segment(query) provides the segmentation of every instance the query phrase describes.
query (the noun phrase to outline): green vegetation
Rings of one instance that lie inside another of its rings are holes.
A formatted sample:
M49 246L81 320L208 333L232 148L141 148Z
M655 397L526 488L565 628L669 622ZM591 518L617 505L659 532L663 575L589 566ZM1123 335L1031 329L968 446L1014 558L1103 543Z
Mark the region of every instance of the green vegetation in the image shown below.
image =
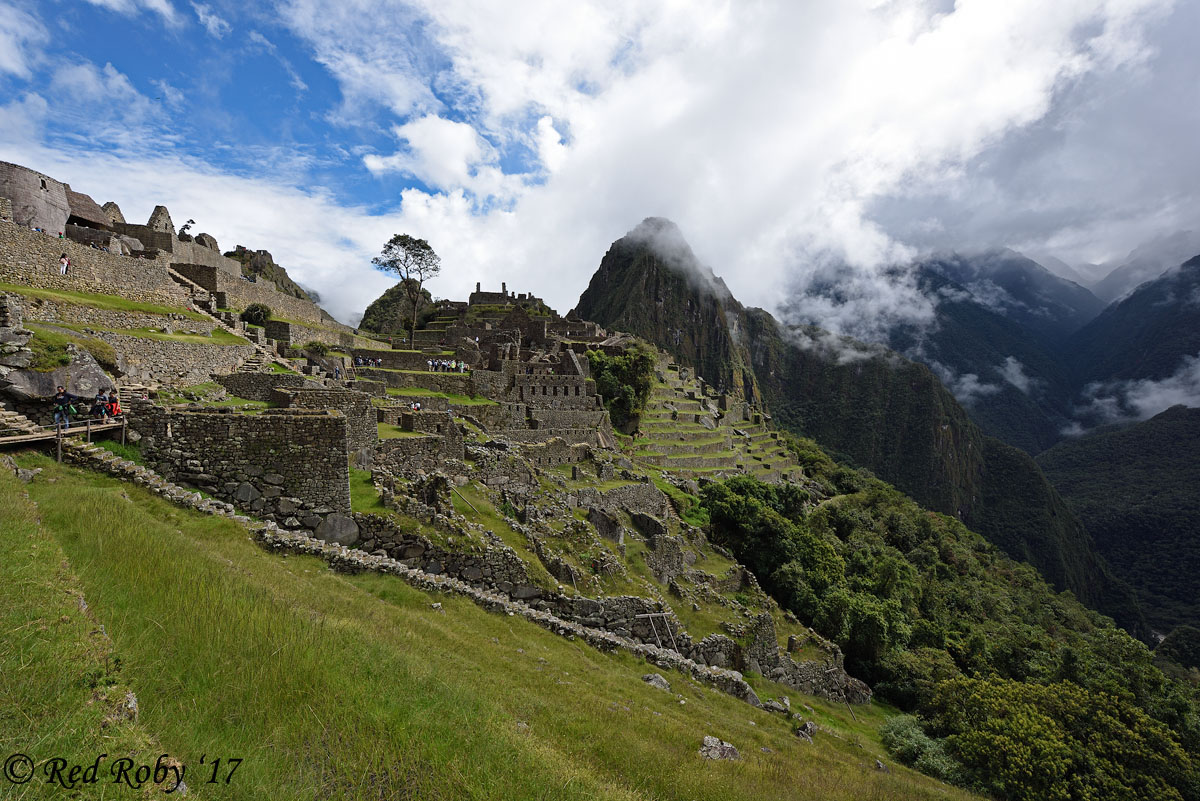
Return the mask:
M195 320L209 320L206 315L179 307L174 307L134 301L113 295L62 290L41 289L28 286L0 282L0 292L6 292L33 298L96 308L105 310L139 312L157 315L179 314Z
M640 345L629 349L621 356L610 356L601 351L589 350L587 354L592 376L596 383L597 393L603 397L615 427L625 429L634 424L648 401L653 387L655 358L653 351Z
M450 405L465 406L490 406L497 405L495 401L482 396L470 396L458 393L450 393L413 387L397 388L390 387L386 389L386 395L396 397L429 398L438 398L445 399Z
M395 425L381 422L377 423L378 431L379 439L413 438L423 437L427 435L421 432L407 431L403 430Z
M330 348L326 343L313 340L303 345L301 350L312 352L322 357L330 353Z
M1097 547L1119 576L1131 584L1152 627L1164 633L1179 625L1200 626L1200 478L1200 409L1173 407L1147 421L1125 428L1101 430L1061 443L1038 457L1040 466L1085 525Z
M367 307L358 326L360 330L372 332L382 336L399 335L407 335L407 329L412 316L412 306L402 284L398 283L388 289ZM423 289L418 314L418 328L422 328L437 315L432 298L427 289Z
M273 313L272 309L264 303L252 303L243 310L239 316L242 321L252 325L264 326L267 320L272 319Z
M963 799L969 797L897 766L888 774L872 768L883 709L861 708L853 722L845 707L806 697L821 728L815 747L793 737L786 721L671 673L672 694L642 683L647 665L626 654L605 654L515 618L490 614L461 598L421 593L391 576L335 574L313 557L280 558L255 546L236 523L178 509L143 489L73 470L42 457L27 457L24 464L46 468L26 499L12 474L0 472L0 545L10 557L0 562L0 614L8 634L0 645L0 742L7 753L27 750L33 755L104 753L170 754L188 766L189 797L256 799L366 798L745 799L793 798L798 787L821 799ZM89 669L120 698L126 685L140 700L140 720L133 729L100 725L108 707L81 678ZM215 752L244 757L228 788L207 785L194 776L201 755ZM733 742L744 756L737 762L706 762L695 752L708 732ZM102 672L107 660L84 647L101 623L108 633L119 685ZM73 568L90 611L85 613L58 580ZM59 797L48 787L30 784L31 797Z
M313 297L292 280L284 268L275 263L270 253L264 250L252 251L239 244L234 250L222 254L241 263L242 274L255 280L265 280L273 283L278 290L284 294L317 303L317 298Z
M272 361L268 365L272 373L281 374L300 374L296 371L283 366L277 362Z
M69 365L71 361L68 345L75 345L88 352L107 371L112 372L117 369L117 356L112 346L106 342L89 336L70 333L62 327L29 323L25 326L35 334L27 345L33 353L33 360L30 365L31 369L41 372L49 372Z
M838 466L810 442L792 441L812 480L808 485L767 485L745 476L709 484L701 490L714 541L729 547L780 604L844 649L848 671L870 682L881 696L923 716L936 748L924 747L911 732L893 743L912 763L1009 799L1060 797L1039 794L1063 776L1079 774L1078 792L1061 798L1197 798L1200 787L1188 755L1200 745L1195 685L1173 680L1155 666L1148 648L1066 594L1056 594L1030 567L1016 563L953 518L930 513L878 479ZM1092 705L1114 719L1074 725L1061 716ZM1142 761L1139 749L1161 747L1175 765L1168 771L1156 760ZM1053 751L1059 763L1033 768L1028 765ZM1037 729L1029 722L1049 717L1059 728ZM980 693L1000 706L973 705ZM1025 712L1007 705L1005 698L1028 705Z

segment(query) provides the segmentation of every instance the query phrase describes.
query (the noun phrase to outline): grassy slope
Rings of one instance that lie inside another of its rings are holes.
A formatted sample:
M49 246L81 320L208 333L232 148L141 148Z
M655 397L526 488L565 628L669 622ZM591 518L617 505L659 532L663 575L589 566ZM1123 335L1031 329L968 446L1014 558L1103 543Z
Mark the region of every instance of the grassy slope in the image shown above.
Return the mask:
M192 319L207 320L205 315L179 307L133 301L120 296L94 293L36 288L24 285L0 282L0 292L10 292L27 297L93 307L100 309L122 311L133 311L159 315L180 314Z
M638 680L647 667L628 656L611 656L549 634L521 620L490 615L461 599L426 595L389 576L338 576L313 559L276 557L259 550L236 524L180 510L133 486L59 466L42 457L24 457L47 471L30 486L42 525L9 474L0 475L0 538L3 578L28 570L69 560L97 619L105 625L123 664L122 675L141 700L141 725L188 765L202 753L244 757L232 788L198 787L200 797L274 798L792 798L967 798L899 767L886 774L872 770L881 709L859 709L857 724L835 706L807 698L819 723L842 730L841 738L821 733L813 746L792 738L784 721L671 674L678 697L651 688ZM47 648L29 655L0 650L0 678L8 688L16 665L24 665L25 686L46 708L45 721L75 714L77 701L42 689L55 674L78 672L87 658L70 647L84 632L61 629ZM701 736L712 733L736 744L744 756L738 763L706 763L696 753ZM27 605L8 615L5 632L19 630L36 611ZM67 733L59 742L67 751L86 753L91 745L82 734ZM7 691L0 720L13 718L25 695ZM31 530L47 544L40 554L16 547ZM33 721L17 737L42 739L52 724Z

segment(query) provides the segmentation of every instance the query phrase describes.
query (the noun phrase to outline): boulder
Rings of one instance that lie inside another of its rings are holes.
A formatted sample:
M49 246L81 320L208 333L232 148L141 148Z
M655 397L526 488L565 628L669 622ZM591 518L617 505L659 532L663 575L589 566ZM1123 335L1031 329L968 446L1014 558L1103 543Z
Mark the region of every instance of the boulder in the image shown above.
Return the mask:
M642 680L646 683L661 690L670 691L670 684L663 676L657 673L644 674Z
M707 759L718 760L736 760L740 758L739 752L732 744L723 741L716 737L710 736L705 736L701 747L699 750L700 755Z
M359 528L357 523L349 516L339 513L329 514L317 527L315 534L316 538L348 546L354 545L359 540Z

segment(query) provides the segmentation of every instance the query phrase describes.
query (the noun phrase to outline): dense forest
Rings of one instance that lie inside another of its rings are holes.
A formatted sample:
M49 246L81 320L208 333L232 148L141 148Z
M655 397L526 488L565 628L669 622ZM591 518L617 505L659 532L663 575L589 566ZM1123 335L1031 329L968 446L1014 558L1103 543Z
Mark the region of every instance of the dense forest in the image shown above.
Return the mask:
M701 491L714 540L730 548L778 602L843 649L848 669L874 686L879 694L912 715L893 723L886 734L897 756L931 774L1008 799L1200 799L1200 778L1190 756L1200 745L1196 683L1184 672L1163 673L1146 646L1066 593L1057 593L1031 567L1016 562L954 518L928 511L872 475L838 465L811 441L792 438L791 445L812 478L811 484L768 485L745 476L707 484Z

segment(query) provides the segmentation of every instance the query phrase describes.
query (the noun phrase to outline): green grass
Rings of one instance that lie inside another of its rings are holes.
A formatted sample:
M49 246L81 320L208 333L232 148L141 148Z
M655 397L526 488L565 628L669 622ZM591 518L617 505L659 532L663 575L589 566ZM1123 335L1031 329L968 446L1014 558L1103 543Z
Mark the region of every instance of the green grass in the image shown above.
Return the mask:
M378 435L380 439L415 438L428 436L421 432L406 431L393 424L383 423L377 423Z
M396 388L388 387L385 392L390 396L407 397L418 397L422 398L433 397L446 399L449 404L461 406L485 406L498 405L495 401L482 396L469 396L457 393L449 393L432 390L426 390L415 387Z
M28 346L33 353L33 360L30 366L34 371L47 372L70 365L70 355L67 348L68 344L74 344L82 348L92 355L101 366L111 371L117 367L117 359L115 350L110 344L91 337L69 333L56 326L52 327L29 322L26 327L35 333Z
M296 371L285 367L273 361L268 365L272 373L281 374L300 374Z
M137 445L128 442L123 444L117 439L105 439L97 438L92 442L96 445L120 457L141 465L146 465L146 461Z
M134 301L113 295L62 290L43 289L22 285L0 282L0 292L9 292L23 296L108 310L139 312L158 315L179 314L195 320L209 320L207 316L197 312L189 311L183 308Z
M872 767L881 749L874 734L887 709L856 708L857 723L843 707L790 693L794 705L809 702L814 718L840 735L819 734L813 746L796 740L783 720L670 672L671 694L640 682L649 666L626 654L609 655L553 635L519 618L493 615L460 598L420 593L392 576L334 574L312 557L279 558L256 547L235 523L175 508L146 491L34 457L22 460L47 471L29 487L38 509L20 497L21 487L9 474L0 475L1 616L6 622L0 652L0 715L15 725L0 726L5 753L25 749L39 754L121 752L153 737L154 745L196 769L201 754L244 758L230 788L203 784L188 770L189 785L197 798L278 799L346 798L760 799L805 797L890 800L970 797L894 765L886 774ZM105 731L114 740L88 740L87 715L87 692L72 692L88 655L74 650L92 628L51 579L66 567L73 569L96 620L108 630L125 681L141 701L140 732ZM736 762L707 763L695 753L705 733L735 743L744 757ZM71 620L47 634L37 630L60 614ZM781 690L756 679L765 696Z
M370 471L350 468L350 485L351 507L354 512L385 514L387 510L377 492L373 484Z
M130 688L122 668L124 662L101 631L96 613L79 602L87 597L63 550L48 529L41 525L37 508L25 496L25 488L8 469L0 469L0 585L0 750L6 756L20 752L32 757L39 772L54 755L89 763L101 753L128 755L151 764L163 750L145 727L118 714ZM0 796L13 799L66 798L67 792L46 785L40 772L28 784L14 785L0 778Z

